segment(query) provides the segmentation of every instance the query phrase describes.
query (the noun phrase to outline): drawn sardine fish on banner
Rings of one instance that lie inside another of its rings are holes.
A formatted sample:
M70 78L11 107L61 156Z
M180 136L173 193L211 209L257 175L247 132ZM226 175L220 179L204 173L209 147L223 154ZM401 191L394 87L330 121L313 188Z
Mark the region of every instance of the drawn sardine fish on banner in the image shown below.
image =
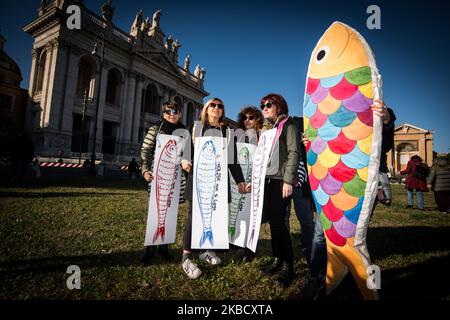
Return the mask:
M264 185L267 166L272 149L273 142L276 134L276 129L272 129L264 132L260 137L253 161L252 168L252 179L251 202L250 218L247 247L255 253L259 236L262 212L264 201Z
M229 225L228 230L231 243L237 246L246 247L250 216L251 197L252 196L246 193L241 195L238 191L238 187L232 175L230 173L230 178L231 200L229 208ZM256 147L256 145L244 143L237 143L237 159L242 171L246 184L251 183L253 157Z
M194 201L193 206L192 241L191 245L193 249L216 248L228 248L228 235L227 230L228 222L227 171L227 164L226 143L224 138L214 137L197 137L195 141L194 163L195 163L193 184L193 197Z
M374 99L381 99L381 80L372 51L366 41L357 31L342 23L336 21L327 30L319 41L311 56L307 78L303 111L305 133L311 142L307 148L307 159L309 180L318 214L321 220L327 241L328 260L326 283L329 294L341 281L350 270L366 300L377 298L377 292L367 285L372 269L366 243L366 236L370 215L376 194L381 150L381 119L370 110Z
M207 239L213 247L214 243L214 239L211 225L216 187L216 173L217 169L216 148L213 142L210 140L204 143L201 149L197 164L196 176L195 177L197 184L197 197L202 219L203 230L200 242L200 246L203 246Z
M182 148L180 137L168 135L158 135L152 171L155 178L150 185L149 207L148 211L147 228L145 245L153 245L171 243L175 242L176 225L177 221L180 183L179 170L179 161ZM170 230L168 239L166 237L166 230ZM156 208L156 216L153 209Z

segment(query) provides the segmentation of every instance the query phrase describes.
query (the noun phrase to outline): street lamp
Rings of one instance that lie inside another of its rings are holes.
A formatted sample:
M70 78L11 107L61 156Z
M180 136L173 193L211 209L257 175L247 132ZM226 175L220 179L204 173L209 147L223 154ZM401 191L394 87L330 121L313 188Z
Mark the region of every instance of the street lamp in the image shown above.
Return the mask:
M89 87L85 88L83 101L82 108L82 120L81 135L79 143L79 162L77 163L81 164L81 157L83 142L84 138L85 124L85 118L86 106L87 104Z
M101 87L102 75L102 69L104 54L104 47L105 37L103 33L99 33L95 38L94 42L94 46L93 50L91 54L94 56L98 56L97 51L99 43L100 41L101 45L100 63L99 68L99 82L96 100L96 107L94 127L93 144L93 148L91 156L91 160L89 172L90 176L96 176L95 158L96 158L95 152L96 146L97 127L98 119L99 104Z

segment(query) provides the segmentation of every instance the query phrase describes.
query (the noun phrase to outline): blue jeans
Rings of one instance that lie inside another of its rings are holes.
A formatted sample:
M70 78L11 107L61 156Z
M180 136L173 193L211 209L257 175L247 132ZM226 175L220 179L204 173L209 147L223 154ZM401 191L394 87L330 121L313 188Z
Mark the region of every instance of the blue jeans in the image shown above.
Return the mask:
M308 263L310 263L311 257L312 244L314 231L314 217L312 209L312 199L304 195L301 188L293 188L292 198L294 202L295 213L299 222L301 226L301 237L302 245L304 249L304 254ZM285 221L289 231L290 232L289 220L291 207L291 203L289 203L285 217Z
M418 208L420 209L424 209L424 205L423 192L418 190L416 190L418 204ZM413 206L413 193L414 189L407 189L407 201L409 206Z
M326 241L322 225L321 219L319 213L315 225L313 238L312 245L311 259L310 266L310 272L312 277L324 280L326 275L327 263L327 256Z

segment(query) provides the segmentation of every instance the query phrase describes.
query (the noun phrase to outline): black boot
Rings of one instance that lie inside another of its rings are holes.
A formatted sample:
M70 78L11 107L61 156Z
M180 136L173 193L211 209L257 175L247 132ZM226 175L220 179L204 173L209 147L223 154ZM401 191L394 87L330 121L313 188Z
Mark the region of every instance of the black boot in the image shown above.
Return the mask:
M276 273L280 270L281 266L281 261L279 258L275 258L275 259L272 264L265 266L260 269L260 272L264 275L272 275Z
M303 300L317 300L320 298L321 294L325 287L325 281L323 278L317 277L310 277L303 291L303 292L302 296Z
M154 249L152 246L146 246L144 250L144 255L141 259L141 263L145 266L148 266L150 263L155 254L155 250Z
M168 249L168 245L160 245L158 249L158 253L162 258L169 262L175 261L174 260L174 259L170 254Z
M289 263L285 262L283 262L281 266L281 269L279 273L278 272L277 280L280 285L286 288L287 287L291 284L294 278L294 274L293 265Z
M246 249L245 247L244 252L241 262L244 263L245 263L253 261L256 255L254 252L247 248Z

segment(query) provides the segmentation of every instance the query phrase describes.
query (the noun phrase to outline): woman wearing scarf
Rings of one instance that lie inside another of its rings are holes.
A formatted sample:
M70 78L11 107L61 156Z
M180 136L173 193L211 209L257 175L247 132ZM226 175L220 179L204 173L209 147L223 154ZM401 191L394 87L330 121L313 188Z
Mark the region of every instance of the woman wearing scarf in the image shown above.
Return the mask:
M150 127L144 141L141 151L141 165L142 163L141 171L145 180L150 184L153 179L153 173L151 172L152 164L154 158L157 138L158 134L165 134L170 135L177 129L185 129L185 126L179 122L181 118L181 107L175 102L166 102L161 106L162 114L162 120ZM144 255L141 261L144 265L149 265L151 260L155 254L155 251L152 246L146 246L145 248ZM168 245L159 245L158 254L168 261L172 261L173 260L168 251Z
M278 273L277 281L284 287L288 287L291 283L294 277L293 262L293 252L290 234L285 222L286 208L290 202L293 189L293 185L297 176L298 154L298 142L295 123L288 115L288 107L284 98L277 94L269 94L261 99L261 109L265 120L263 126L263 131L277 128L278 130L273 143L273 148L271 157L267 166L265 181L263 215L268 218L270 226L272 241L272 252L275 259L272 264L266 266L261 269L261 273L265 275L270 275Z

